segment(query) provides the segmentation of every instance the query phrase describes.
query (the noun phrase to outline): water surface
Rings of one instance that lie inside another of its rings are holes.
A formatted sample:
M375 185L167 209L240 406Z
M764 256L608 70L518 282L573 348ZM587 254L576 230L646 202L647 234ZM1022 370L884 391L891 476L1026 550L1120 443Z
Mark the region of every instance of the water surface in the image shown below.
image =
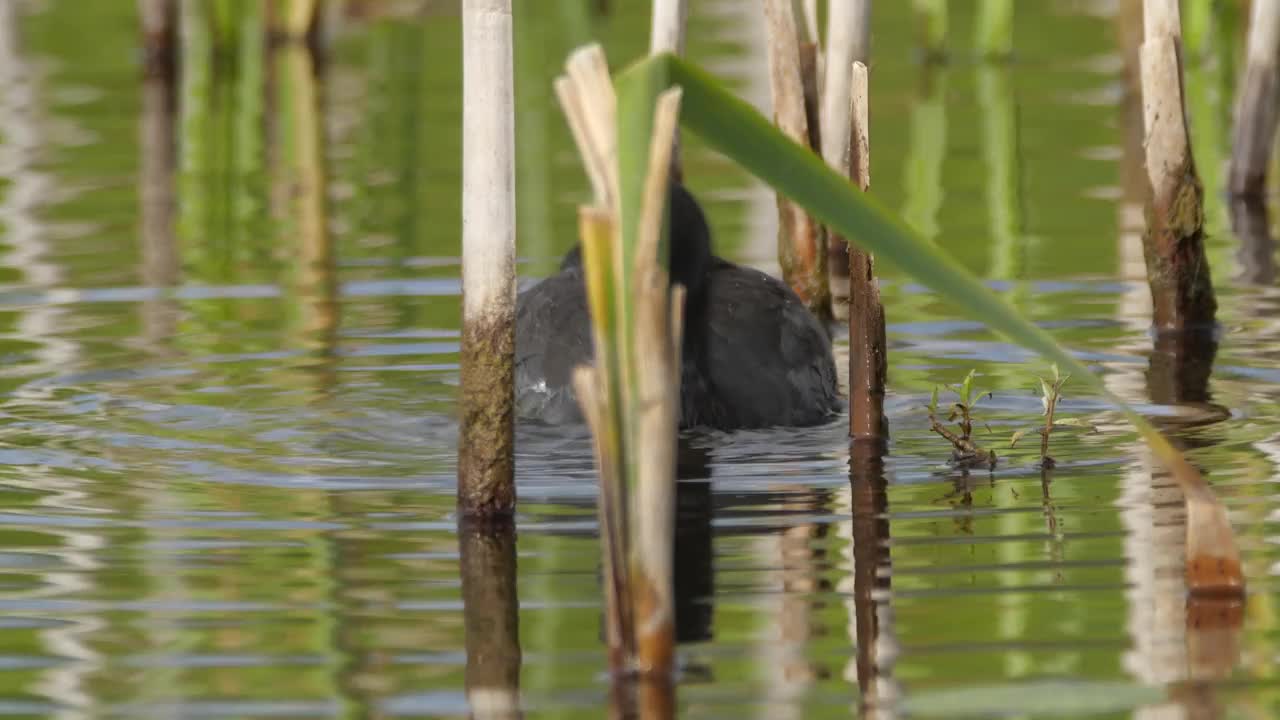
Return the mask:
M286 88L298 61L211 60L180 84L172 123L162 89L140 82L133 2L6 2L0 49L0 624L0 715L32 717L464 717L466 652L453 490L459 299L460 25L453 5L364 3L336 26L332 58L322 69L310 137L244 89L269 74ZM1225 7L1186 68L1197 157L1209 188L1210 252L1224 331L1211 367L1171 374L1169 357L1152 352L1140 247L1141 154L1126 107L1118 24L1105 3L1017 3L1015 60L981 63L968 49L974 7L953 3L949 64L925 65L907 3L877 3L872 70L872 192L1102 372L1109 386L1166 427L1224 497L1238 531L1251 593L1238 632L1190 632L1179 574L1183 521L1179 497L1128 427L1097 398L1068 391L1061 412L1090 420L1099 432L1054 438L1058 469L1042 475L1033 442L1006 449L1008 434L1037 420L1040 363L884 266L890 346L892 444L880 487L850 463L844 427L689 436L680 495L681 712L684 717L836 718L856 714L864 694L912 716L1268 717L1280 713L1274 668L1280 659L1280 495L1274 480L1280 457L1280 295L1254 263L1242 269L1226 209L1218 203L1240 31ZM599 717L605 696L592 459L583 433L522 428L519 439L518 594L521 692L530 717ZM594 36L619 63L644 51L647 3L547 2L517 9L519 242L526 282L549 273L574 237L573 210L587 189L549 86L569 49ZM723 255L773 270L773 196L728 163L688 141L687 177L706 204ZM723 0L693 4L689 52L761 107L769 101L757 4ZM935 383L956 383L972 368L987 390L981 434L1003 457L995 472L959 472L946 466L948 446L928 433L924 405ZM281 169L306 165L306 141L321 149L323 193ZM316 233L293 198L314 199L329 231Z

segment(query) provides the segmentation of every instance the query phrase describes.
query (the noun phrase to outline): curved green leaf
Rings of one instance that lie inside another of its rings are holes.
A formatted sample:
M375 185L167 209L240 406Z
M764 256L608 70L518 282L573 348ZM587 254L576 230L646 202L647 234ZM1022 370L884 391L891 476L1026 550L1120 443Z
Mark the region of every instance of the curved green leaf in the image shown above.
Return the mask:
M751 105L737 97L702 69L668 53L647 57L618 77L619 89L627 82L647 82L663 76L683 89L681 124L711 146L807 210L813 217L866 250L888 260L945 299L949 305L985 323L989 328L1054 362L1111 401L1127 417L1182 488L1188 509L1187 566L1189 584L1194 590L1239 591L1244 587L1238 555L1225 511L1196 469L1145 419L1108 390L1099 378L1039 327L1025 319L949 255L916 235L872 196L863 193L829 167L814 153L790 140Z

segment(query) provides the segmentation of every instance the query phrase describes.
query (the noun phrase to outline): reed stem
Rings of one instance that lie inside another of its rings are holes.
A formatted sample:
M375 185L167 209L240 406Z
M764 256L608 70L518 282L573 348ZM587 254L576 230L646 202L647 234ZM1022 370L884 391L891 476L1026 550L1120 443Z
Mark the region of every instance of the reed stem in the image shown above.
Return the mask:
M279 24L276 29L280 36L291 42L300 42L305 40L319 11L320 0L280 0L284 7L280 9Z
M813 134L817 123L811 123L806 110L804 74L802 70L801 52L791 0L763 0L768 42L768 56L774 120L781 131L797 143L815 149ZM830 291L827 273L827 255L826 240L820 226L801 207L778 193L779 231L778 244L780 264L784 278L810 310L824 317L830 314Z
M176 62L177 26L178 13L175 0L138 0L138 12L142 30L144 54L144 76L148 78L171 78L175 75Z
M874 261L871 254L852 243L847 243L849 256L850 300L849 326L850 348L849 388L850 396L850 434L854 439L882 442L888 438L888 425L884 410L887 379L887 350L885 313L874 272ZM869 79L866 65L855 61L851 77L851 151L844 170L864 193L870 186L869 113Z
M653 5L650 44L650 52L654 54L668 52L678 55L683 55L684 51L688 9L688 0L655 0ZM681 159L679 129L675 128L672 142L673 146L670 165L672 176L678 180L683 179L683 171Z
M1003 58L1012 54L1014 34L1013 29L1014 0L979 0L975 45L980 54L990 58Z
M581 247L595 351L595 366L576 368L573 384L595 441L596 460L601 479L600 516L610 663L617 678L636 672L658 684L669 684L673 673L675 634L673 584L676 447L684 289L671 287L664 261L664 215L681 92L672 88L649 96L648 91L665 87L665 78L646 78L622 87L628 91L616 95L603 54L596 45L573 52L555 87L596 194L595 203L580 210Z
M1192 155L1184 107L1178 6L1176 0L1147 0L1144 9L1144 40L1140 52L1147 171L1150 193L1147 209L1147 230L1144 236L1144 252L1154 305L1154 321L1159 330L1170 330L1213 323L1216 305L1203 243L1203 193Z
M463 283L461 363L461 414L458 467L458 504L463 513L477 515L507 515L514 511L514 397L513 384L515 293L514 110L511 0L463 0L463 126L463 181L462 185Z
M1147 226L1143 243L1157 331L1201 332L1213 325L1216 306L1203 239L1203 189L1196 174L1187 127L1183 95L1179 6L1177 0L1144 0L1144 39L1140 53L1147 174L1150 192L1147 207ZM1238 551L1225 508L1198 472L1183 459L1171 468L1183 492L1187 510L1186 573L1188 588L1194 593L1242 594L1244 583Z
M822 94L821 126L822 132L821 155L830 167L839 168L844 164L843 158L849 151L850 135L842 129L847 128L850 109L851 76L854 61L866 62L868 49L870 0L846 0L830 4L825 52L825 71Z

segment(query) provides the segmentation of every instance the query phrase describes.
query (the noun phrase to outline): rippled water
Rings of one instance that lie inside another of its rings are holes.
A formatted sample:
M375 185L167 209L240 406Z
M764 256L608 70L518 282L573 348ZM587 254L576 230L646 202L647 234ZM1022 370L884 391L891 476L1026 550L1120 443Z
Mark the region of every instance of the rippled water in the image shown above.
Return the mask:
M167 124L163 90L139 81L132 2L9 1L0 8L0 553L0 715L64 717L465 717L463 603L453 501L458 332L459 20L448 3L362 3L339 23L318 99L329 233L307 234L288 207L298 188L278 179L299 135L262 132L264 110L234 81L179 84L176 125ZM1054 438L1058 469L1042 475L1030 444L1006 450L1008 434L1039 416L1034 376L1046 368L886 267L893 446L883 468L850 468L844 426L685 438L679 545L681 713L689 717L823 718L856 715L863 693L910 716L1269 717L1278 714L1280 499L1274 480L1280 457L1280 291L1243 282L1226 210L1211 202L1211 250L1224 330L1208 379L1152 353L1138 235L1141 174L1109 3L1017 3L1017 60L1008 66L973 61L971 5L953 4L951 64L921 65L908 3L877 3L873 70L873 191L1103 372L1110 386L1166 426L1224 496L1238 531L1251 593L1240 624L1186 607L1180 580L1182 504L1129 429L1096 398L1068 393L1062 412L1090 420L1100 431ZM583 433L520 429L517 564L521 692L530 717L600 717L605 695L592 460ZM573 239L572 209L585 185L548 86L569 47L598 36L618 62L644 49L647 6L619 1L606 17L574 1L518 7L520 245L527 279L546 274ZM773 198L735 169L690 142L687 175L706 201L722 253L772 269ZM1187 76L1199 161L1214 199L1226 147L1239 27L1223 3L1204 49L1192 48ZM761 33L752 2L694 2L690 51L759 105L767 101ZM956 382L972 367L993 394L981 416L1003 460L994 472L959 473L946 467L947 446L929 434L923 406L935 383ZM268 70L291 78L288 58Z

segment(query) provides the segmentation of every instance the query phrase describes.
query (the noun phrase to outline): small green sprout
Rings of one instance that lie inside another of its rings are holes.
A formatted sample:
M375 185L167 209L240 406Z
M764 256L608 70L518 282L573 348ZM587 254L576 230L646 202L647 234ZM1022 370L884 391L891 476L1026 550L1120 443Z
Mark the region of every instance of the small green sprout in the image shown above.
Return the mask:
M1052 431L1056 428L1073 427L1095 432L1097 428L1078 418L1055 418L1057 407L1062 398L1062 388L1070 377L1070 374L1061 375L1057 364L1051 365L1052 380L1040 377L1041 400L1045 419L1043 426L1018 430L1011 436L1010 447L1014 447L1022 437L1033 431L1038 432L1041 436L1041 465L1045 468L1052 468L1057 463L1049 454L1049 442Z
M993 469L998 459L994 452L979 447L972 439L973 420L972 411L984 396L989 396L990 392L977 392L973 383L977 371L971 370L960 385L950 386L951 390L957 394L959 400L951 405L946 422L956 422L958 432L947 427L938 419L939 388L935 385L928 408L931 430L949 441L953 445L952 460L955 464L963 466L986 466Z

